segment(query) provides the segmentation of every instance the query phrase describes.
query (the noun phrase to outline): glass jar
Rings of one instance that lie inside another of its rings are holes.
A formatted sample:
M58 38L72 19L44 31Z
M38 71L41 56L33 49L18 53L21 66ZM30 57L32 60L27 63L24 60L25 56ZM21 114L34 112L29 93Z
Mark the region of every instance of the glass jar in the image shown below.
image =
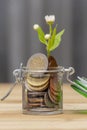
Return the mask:
M22 100L23 106L22 104L23 113L26 114L55 114L62 113L63 111L63 94L62 87L63 81L62 83L64 72L65 72L63 67L53 67L55 68L51 68L48 70L43 70L29 71L29 70L25 68L26 74L24 81L22 85Z
M50 68L48 69L50 70L32 70L32 71L25 67L24 68L22 64L20 64L20 68L13 71L13 75L14 75L16 80L15 82L11 87L7 93L1 98L2 101L10 94L16 84L17 85L19 82L22 86L22 112L25 114L36 114L40 115L41 114L45 115L50 114L58 114L63 113L63 92L62 88L63 82L63 76L66 71L67 73L67 80L72 84L74 83L68 77L74 73L74 69L71 67L70 67L67 69L61 66Z

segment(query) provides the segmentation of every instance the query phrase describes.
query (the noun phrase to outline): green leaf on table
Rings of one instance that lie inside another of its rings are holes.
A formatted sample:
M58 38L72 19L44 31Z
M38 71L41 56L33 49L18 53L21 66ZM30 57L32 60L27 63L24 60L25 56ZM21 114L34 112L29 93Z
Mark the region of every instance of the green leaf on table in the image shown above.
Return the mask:
M87 93L76 87L76 85L71 85L72 88L76 91L83 96L87 98Z
M78 80L75 80L75 84L76 83L82 87L87 90L87 86L86 88L87 84L85 87L85 84Z

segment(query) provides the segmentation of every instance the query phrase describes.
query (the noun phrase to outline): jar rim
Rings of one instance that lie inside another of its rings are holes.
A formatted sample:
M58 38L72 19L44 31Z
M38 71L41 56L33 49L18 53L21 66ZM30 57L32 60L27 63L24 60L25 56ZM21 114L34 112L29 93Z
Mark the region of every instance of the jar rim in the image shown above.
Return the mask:
M54 72L52 73L59 72L65 72L65 68L62 66L55 67L51 67L48 69L39 69L39 68L36 70L31 70L27 67L23 66L25 67L22 67L22 71L32 73L50 73Z

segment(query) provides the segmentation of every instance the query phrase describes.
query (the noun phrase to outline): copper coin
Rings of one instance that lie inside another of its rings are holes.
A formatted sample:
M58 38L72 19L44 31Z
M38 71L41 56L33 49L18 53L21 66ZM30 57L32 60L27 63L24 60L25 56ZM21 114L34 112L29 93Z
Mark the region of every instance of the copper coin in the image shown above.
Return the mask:
M57 96L59 91L55 92L54 90L50 89L50 93L54 96Z
M60 82L58 80L58 75L53 75L53 78L51 75L50 80L50 85L56 92L59 88L60 90Z
M58 100L57 96L53 96L50 92L50 90L48 90L48 94L50 99L54 104L58 104L59 103Z
M54 57L53 56L49 56L48 59L48 66L50 70L50 67L57 67L58 66L56 61Z
M56 95L54 95L51 93L50 92L51 100L52 98L54 102L57 103L60 101L60 93Z

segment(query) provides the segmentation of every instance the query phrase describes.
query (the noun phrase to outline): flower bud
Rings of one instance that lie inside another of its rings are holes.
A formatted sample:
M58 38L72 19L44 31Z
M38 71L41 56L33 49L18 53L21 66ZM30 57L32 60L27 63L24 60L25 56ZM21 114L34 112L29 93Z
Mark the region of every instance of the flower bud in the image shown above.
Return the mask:
M39 27L39 25L38 24L34 24L33 28L35 29L33 30L37 30Z
M45 19L48 24L50 23L54 23L55 21L55 15L50 15L48 16L49 15L45 16Z
M47 40L50 38L50 34L46 34L45 37L46 41Z

